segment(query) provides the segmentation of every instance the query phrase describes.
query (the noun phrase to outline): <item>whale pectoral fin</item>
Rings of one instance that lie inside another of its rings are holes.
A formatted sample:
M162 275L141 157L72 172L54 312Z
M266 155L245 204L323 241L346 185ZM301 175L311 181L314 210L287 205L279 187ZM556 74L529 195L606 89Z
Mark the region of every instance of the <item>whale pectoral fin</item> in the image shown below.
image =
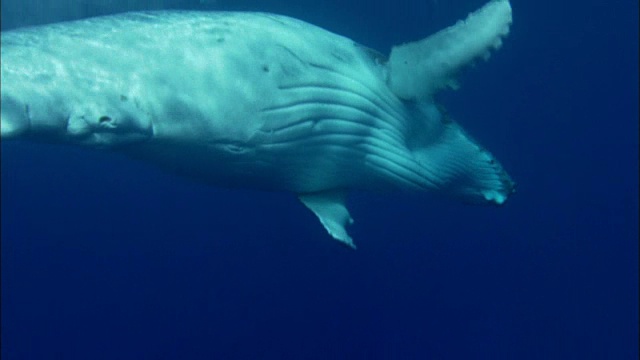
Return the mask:
M298 195L299 200L317 216L322 224L331 236L335 239L354 249L357 248L346 231L345 226L354 223L345 204L346 195L343 191L335 190Z
M510 25L512 21L511 8L508 0L493 0L480 9L470 14L465 20L458 23L422 40L394 47L392 50L388 64L389 72L389 84L394 93L401 98L406 100L423 99L428 98L440 90L447 87L457 89L458 85L455 77L465 66L473 64L477 58L489 59L491 50L500 48L502 42L502 38L508 34Z

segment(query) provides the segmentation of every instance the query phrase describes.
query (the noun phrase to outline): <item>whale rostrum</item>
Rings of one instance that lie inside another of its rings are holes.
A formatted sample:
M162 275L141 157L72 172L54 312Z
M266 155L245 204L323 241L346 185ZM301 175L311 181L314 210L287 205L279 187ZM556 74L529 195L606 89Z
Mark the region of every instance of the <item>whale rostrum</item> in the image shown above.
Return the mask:
M129 13L2 32L1 45L1 140L16 139L70 144L123 153L167 170L211 185L293 192L318 218L332 237L348 245L355 246L345 227L353 221L345 204L347 193L352 189L375 191L435 191L476 203L504 204L515 185L492 154L473 141L433 98L440 90L458 87L456 75L500 47L512 21L509 0L493 0L458 23L422 40L393 47L388 58L349 39L292 18L264 13L167 11Z

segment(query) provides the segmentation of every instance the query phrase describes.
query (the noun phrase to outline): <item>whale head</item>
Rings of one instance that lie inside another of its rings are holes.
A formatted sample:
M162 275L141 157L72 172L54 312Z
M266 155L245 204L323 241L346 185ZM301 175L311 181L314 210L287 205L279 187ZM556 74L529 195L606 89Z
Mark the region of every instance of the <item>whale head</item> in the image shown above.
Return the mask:
M100 148L107 148L144 141L152 135L153 131L150 117L134 102L117 92L113 82L100 75L101 70L98 62L78 58L70 53L66 58L60 49L56 56L51 56L52 49L42 46L34 46L29 30L7 32L2 34L2 54L1 77L2 88L1 103L1 131L2 139L26 139L47 142L77 144Z

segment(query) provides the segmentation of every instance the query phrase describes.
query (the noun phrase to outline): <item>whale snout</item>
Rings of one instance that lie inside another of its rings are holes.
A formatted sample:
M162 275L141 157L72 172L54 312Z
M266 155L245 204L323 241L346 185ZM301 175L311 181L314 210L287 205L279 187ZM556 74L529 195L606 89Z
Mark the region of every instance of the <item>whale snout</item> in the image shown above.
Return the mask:
M54 142L59 141L64 138L67 125L67 119L65 106L60 102L48 97L43 97L39 98L29 91L12 91L11 86L3 84L1 103L1 136L3 140L25 138L50 142Z
M74 105L77 101L62 101L53 96L36 99L29 103L22 98L31 99L20 91L16 97L9 89L3 88L1 107L1 136L3 140L26 138L48 142L71 143L103 148L146 141L152 136L153 132L151 121L149 117L131 105L123 104L119 108L94 99L85 99L87 103L83 106ZM97 102L92 104L90 100Z
M30 126L29 111L28 105L20 102L10 97L2 96L1 103L1 116L0 120L1 130L1 138L4 139L17 138L24 135L28 130Z

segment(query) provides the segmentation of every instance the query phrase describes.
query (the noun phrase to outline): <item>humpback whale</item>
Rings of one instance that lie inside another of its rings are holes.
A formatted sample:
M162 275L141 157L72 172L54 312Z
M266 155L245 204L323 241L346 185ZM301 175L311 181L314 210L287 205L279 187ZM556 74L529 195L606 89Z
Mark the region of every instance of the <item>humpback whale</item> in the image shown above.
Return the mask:
M388 57L347 38L293 18L265 13L172 11L136 12L6 31L1 34L1 141L12 139L79 145L91 148L122 153L139 160L150 162L168 171L215 186L236 187L292 192L314 213L334 240L355 247L345 227L353 221L344 201L349 190L439 192L474 203L503 204L514 190L514 183L491 153L479 145L436 103L435 94L457 86L457 74L500 48L512 21L509 0L492 0L463 20L424 39L393 47Z

